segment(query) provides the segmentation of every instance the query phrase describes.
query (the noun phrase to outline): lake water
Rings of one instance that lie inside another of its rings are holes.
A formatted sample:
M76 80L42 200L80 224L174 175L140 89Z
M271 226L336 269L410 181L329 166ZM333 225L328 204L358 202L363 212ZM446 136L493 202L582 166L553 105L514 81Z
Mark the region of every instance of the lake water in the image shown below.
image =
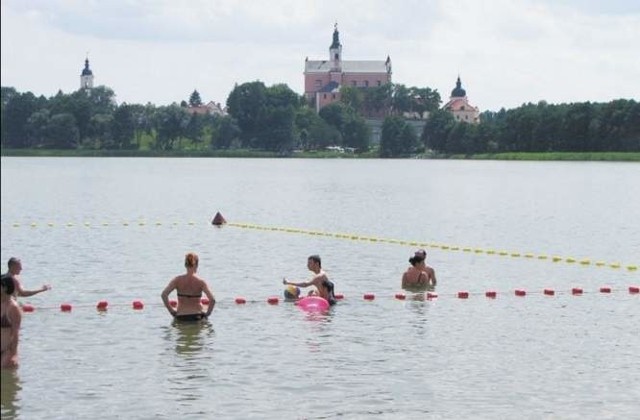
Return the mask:
M271 418L275 419L320 418L638 418L640 395L640 297L627 289L640 283L640 183L639 163L602 163L387 160L36 158L1 158L1 261L17 255L23 262L22 282L27 289L50 283L54 289L19 302L32 304L36 311L24 314L18 371L2 371L1 418ZM158 296L170 278L182 272L183 257L188 250L200 254L200 274L209 281L219 302L208 326L174 326ZM307 315L291 303L267 304L267 296L282 295L282 277L307 280L306 257L318 253L343 300L327 314ZM437 300L395 300L408 259L418 247L425 247L438 278ZM209 222L218 210L234 225L215 228ZM107 299L109 311L98 313L95 303ZM60 312L60 303L72 303L72 313ZM132 310L133 300L144 301L144 310ZM248 299L247 305L235 305L237 295ZM583 295L571 295L572 287L583 287ZM377 299L365 302L363 293L374 293ZM497 291L497 299L485 298L487 290ZM469 291L469 299L458 299L458 291ZM542 294L544 288L554 289L555 297ZM527 290L524 297L514 296L515 289ZM599 293L602 286L611 286L612 293Z

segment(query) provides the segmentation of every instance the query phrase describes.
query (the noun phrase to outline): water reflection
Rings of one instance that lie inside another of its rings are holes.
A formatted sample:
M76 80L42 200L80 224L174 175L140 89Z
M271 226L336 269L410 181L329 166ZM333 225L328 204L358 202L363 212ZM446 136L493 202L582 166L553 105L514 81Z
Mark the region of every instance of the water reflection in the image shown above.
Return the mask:
M205 347L207 343L207 338L212 336L215 332L213 326L209 321L195 322L178 322L174 320L171 325L166 330L167 332L166 337L168 341L176 341L175 349L177 354L182 356L197 354L201 352Z
M20 381L16 371L14 370L0 370L0 377L1 381L0 386L0 413L3 420L7 419L18 418L20 406L19 404L20 400L18 396L19 391L22 389Z
M413 313L411 325L417 336L423 336L427 331L428 314L430 306L429 299L427 298L425 293L416 293L406 297L410 301L406 304Z
M328 311L318 312L305 312L305 318L306 324L310 333L306 341L307 347L311 353L321 352L323 343L330 340L331 335L332 337L330 326L333 321L333 318L337 305L332 307Z

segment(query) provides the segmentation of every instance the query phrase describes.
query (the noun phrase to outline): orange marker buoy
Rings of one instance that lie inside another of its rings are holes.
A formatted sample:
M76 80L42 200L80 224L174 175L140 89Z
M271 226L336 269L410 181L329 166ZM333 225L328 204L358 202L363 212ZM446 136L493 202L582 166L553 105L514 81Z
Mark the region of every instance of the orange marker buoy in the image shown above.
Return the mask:
M170 306L175 308L177 305L177 301L175 300L169 300L169 304Z
M555 291L552 289L544 289L543 293L545 294L543 295L553 296L555 295Z
M526 295L526 291L521 289L516 289L515 291L515 295L518 296L522 297Z
M100 311L106 311L108 306L108 302L103 300L104 301L99 301L97 305L97 309Z
M489 298L496 298L497 296L497 292L495 291L487 291L485 294L486 297Z
M60 310L63 312L70 312L72 309L72 305L67 303L64 303L60 305Z
M221 214L220 212L217 212L213 218L211 224L215 226L222 226L222 225L227 223L225 219Z
M396 299L400 300L404 300L406 299L406 295L402 293L396 293L395 296Z
M572 288L572 294L575 295L581 295L583 292L583 290L584 289L575 287L576 288Z
M34 312L35 308L30 304L25 304L21 306L22 311L25 312Z
M275 305L279 303L279 298L275 296L270 296L272 297L268 297L267 302L272 305Z
M370 300L370 301L375 299L375 295L372 293L366 293L363 295L363 299L366 300Z
M144 306L143 302L139 300L135 300L134 302L133 300L132 306L134 310L141 310L145 307Z
M204 305L209 305L210 302L209 302L208 298L201 298L201 304Z
M336 300L340 300L344 299L344 295L342 294L335 294L335 296Z
M467 299L469 297L469 293L466 291L460 291L457 293L457 297L461 299Z
M246 304L246 299L242 297L236 297L235 302L237 304Z
M630 286L628 289L629 293L632 294L636 294L640 293L640 287L636 286Z
M599 289L600 291L600 293L611 293L611 288L607 286L604 286Z

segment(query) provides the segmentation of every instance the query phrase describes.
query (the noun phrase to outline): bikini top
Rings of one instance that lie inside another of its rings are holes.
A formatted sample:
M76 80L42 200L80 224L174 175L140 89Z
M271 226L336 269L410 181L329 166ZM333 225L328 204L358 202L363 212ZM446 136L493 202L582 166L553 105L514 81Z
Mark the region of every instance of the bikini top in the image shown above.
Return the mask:
M202 292L201 292L198 294L192 294L182 293L178 292L177 295L178 297L195 298L199 298L202 296Z

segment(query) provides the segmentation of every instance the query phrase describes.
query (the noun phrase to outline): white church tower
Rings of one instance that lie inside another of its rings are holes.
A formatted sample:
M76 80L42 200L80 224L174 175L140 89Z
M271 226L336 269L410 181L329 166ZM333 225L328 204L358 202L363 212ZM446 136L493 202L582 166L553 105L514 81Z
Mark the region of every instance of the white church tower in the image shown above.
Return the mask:
M93 81L94 77L92 72L89 67L89 63L88 56L85 60L85 66L83 70L82 71L80 78L80 88L83 89L89 89L93 88Z

